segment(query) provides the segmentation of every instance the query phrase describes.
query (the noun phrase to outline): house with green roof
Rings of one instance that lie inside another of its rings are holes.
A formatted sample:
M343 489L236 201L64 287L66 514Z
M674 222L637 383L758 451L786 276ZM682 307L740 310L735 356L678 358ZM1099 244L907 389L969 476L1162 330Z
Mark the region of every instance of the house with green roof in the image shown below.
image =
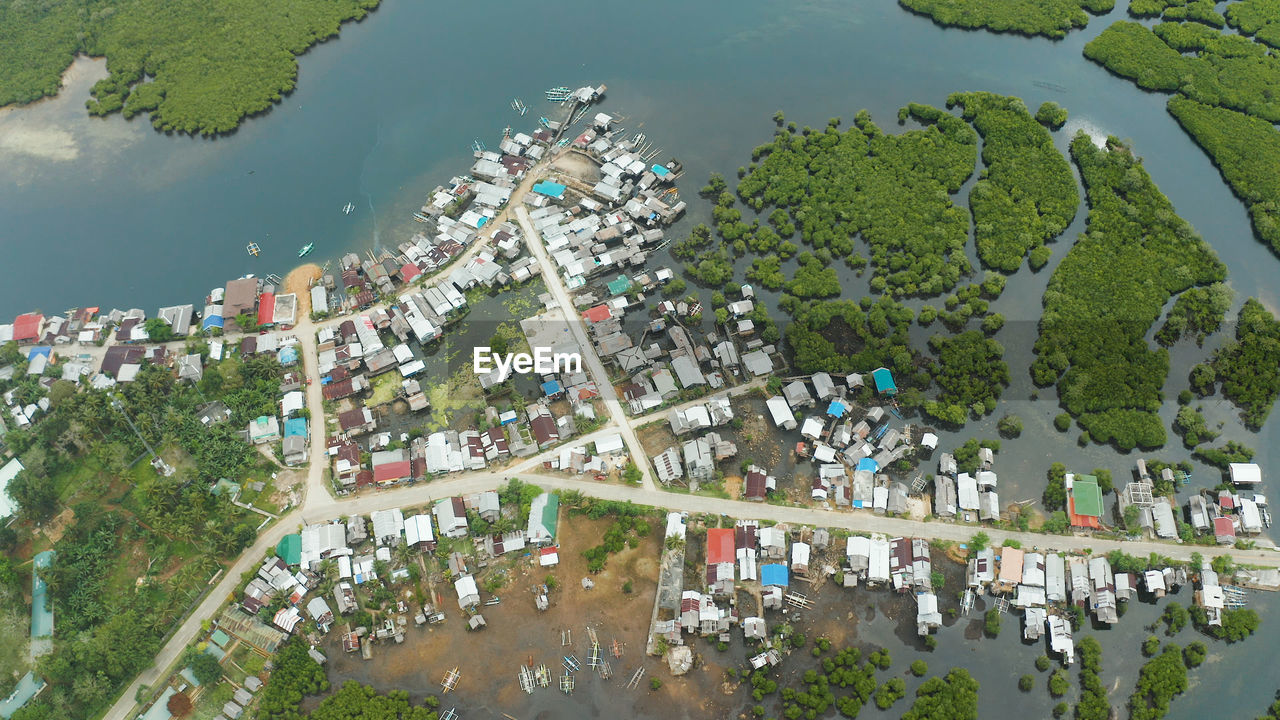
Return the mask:
M279 542L276 548L276 552L277 556L290 566L295 566L300 564L301 560L301 536L298 534L290 534L283 537Z
M609 291L610 295L619 295L627 292L632 287L632 281L624 275L621 275L606 284Z
M1096 476L1086 475L1075 475L1069 480L1070 484L1068 495L1068 512L1072 527L1101 528L1100 518L1103 510L1103 502L1102 495Z
M556 543L559 506L558 494L542 493L533 499L531 504L526 538L526 542L537 545L547 545Z

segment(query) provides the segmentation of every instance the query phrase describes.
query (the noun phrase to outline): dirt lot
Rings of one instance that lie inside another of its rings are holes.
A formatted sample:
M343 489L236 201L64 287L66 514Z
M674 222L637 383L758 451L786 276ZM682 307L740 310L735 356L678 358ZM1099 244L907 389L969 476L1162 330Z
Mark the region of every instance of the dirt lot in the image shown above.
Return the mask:
M297 318L308 318L311 312L310 289L312 281L322 276L322 269L317 264L309 263L298 267L288 273L284 280L284 289L286 293L295 293L297 297Z
M462 676L456 690L442 699L442 709L456 706L463 716L481 710L494 717L505 713L517 718L595 717L606 711L621 717L720 717L723 713L714 706L725 698L719 690L721 672L713 666L696 669L685 678L673 679L659 660L642 656L654 597L662 526L657 518L651 520L652 531L638 545L610 557L604 572L588 576L582 551L598 543L611 521L561 515L559 566L552 568L536 567L531 557L521 558L510 567L504 587L497 592L502 604L478 607L489 627L473 632L466 631L466 614L458 609L452 588L442 583L436 587L447 620L443 624L407 629L404 644L376 644L371 661L340 651L338 627L325 641L330 682L337 685L351 678L383 690L403 689L415 698L440 692L440 681L455 665ZM545 663L553 674L552 687L524 694L517 679L520 664ZM605 680L585 666L590 651L587 626L594 628L614 677ZM576 689L570 697L556 689L564 655L574 654L584 667L575 675ZM545 582L548 576L556 579L549 610L537 612L530 587ZM640 667L645 671L636 689L626 689L626 683ZM655 676L664 680L661 690L651 692L648 679ZM614 659L609 650L614 639L621 644L622 656ZM562 631L571 632L571 645L562 646ZM582 588L584 576L595 582L592 589ZM488 577L482 572L476 582L483 588ZM505 563L497 563L485 572L495 571ZM625 583L631 582L631 593L624 592ZM481 590L482 601L492 597Z

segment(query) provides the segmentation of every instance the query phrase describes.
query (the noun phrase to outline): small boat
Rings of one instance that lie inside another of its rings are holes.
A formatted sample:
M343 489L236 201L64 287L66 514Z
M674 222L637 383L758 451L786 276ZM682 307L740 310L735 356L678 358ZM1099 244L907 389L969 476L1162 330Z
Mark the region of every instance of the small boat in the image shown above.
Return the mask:
M303 257L311 253L314 248L314 243L309 243L302 248L301 248L298 254L299 258Z
M252 256L258 256L260 253L260 246L256 243L250 242L246 247L246 251Z
M353 203L349 203L344 206L343 210L344 214L349 214L353 211L355 207Z

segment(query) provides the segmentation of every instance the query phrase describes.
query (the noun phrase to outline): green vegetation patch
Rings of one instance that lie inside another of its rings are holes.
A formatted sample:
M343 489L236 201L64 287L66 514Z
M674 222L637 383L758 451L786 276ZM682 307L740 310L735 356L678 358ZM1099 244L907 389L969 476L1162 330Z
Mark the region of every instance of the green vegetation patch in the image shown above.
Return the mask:
M853 127L842 133L833 122L824 131L795 134L780 131L771 143L756 148L752 155L759 161L738 184L738 196L758 213L770 206L785 210L790 220L770 216L774 225L797 227L805 241L836 256L855 259L855 237L861 235L871 248L874 290L900 296L941 294L972 270L963 252L969 225L963 210L954 206L949 198L972 173L976 159L977 134L962 120L930 106L912 104L899 113L929 125L897 135L885 135L864 110L858 114ZM715 224L725 242L738 242L753 229L731 213L719 209ZM813 294L820 295L831 286L816 267L796 282L819 288ZM708 251L708 269L697 268L707 283L720 284L729 278L705 271L717 265L715 251Z
M1085 10L1098 14L1110 11L1114 6L1114 0L898 0L903 7L930 17L939 24L973 29L985 29L996 32L1010 32L1033 36L1038 35L1054 38L1063 38L1069 30L1086 27L1089 18Z
M1174 644L1167 644L1161 653L1142 667L1135 690L1129 700L1130 720L1158 720L1167 714L1171 700L1188 688L1187 672L1181 648Z
M1268 53L1266 48L1242 36L1219 34L1199 25L1161 24L1153 30L1134 22L1121 21L1112 25L1084 47L1085 56L1145 89L1182 93L1201 103L1237 110L1273 122L1280 122L1280 59ZM1199 51L1194 55L1183 55L1190 50Z
M1125 448L1163 446L1166 434L1157 414L1169 365L1167 351L1150 349L1143 339L1170 297L1195 286L1223 280L1226 270L1213 251L1175 211L1128 148L1111 138L1107 150L1096 147L1083 133L1071 142L1071 154L1081 171L1090 208L1087 229L1057 267L1047 286L1032 376L1041 387L1057 382L1061 402L1094 440Z
M1256 299L1250 298L1241 309L1237 323L1235 340L1226 344L1217 351L1214 358L1214 368L1218 380L1222 382L1223 394L1241 409L1246 426L1256 430L1264 424L1280 389L1280 323Z
M1184 333L1195 338L1197 345L1202 345L1206 337L1219 329L1226 312L1232 302L1232 292L1224 283L1215 283L1206 287L1191 288L1178 297L1168 315L1164 324L1156 333L1156 339L1161 345L1168 346L1178 341Z
M176 0L49 0L37 3L7 2L0 6L0 27L6 29L0 43L0 104L25 103L58 93L62 74L77 53L106 57L110 75L96 84L86 108L93 115L149 113L156 129L206 135L230 132L247 116L264 111L295 87L298 69L296 57L317 43L336 35L343 21L362 19L380 0L277 0L268 4L251 0L226 0L216 3Z
M917 689L915 701L910 709L902 716L902 720L974 720L978 717L977 706L979 684L964 668L953 668L943 677L933 677L928 679Z
M970 193L969 202L975 226L975 238L978 255L983 264L1008 272L1016 271L1029 251L1059 236L1074 219L1079 200L1075 181L1066 158L1055 148L1049 131L1034 118L1020 99L983 92L952 94L947 105L961 104L964 118L972 123L983 139L982 158L987 168ZM1042 109L1049 122L1061 123L1053 109ZM1058 109L1065 123L1065 110Z
M1244 35L1251 35L1270 44L1277 44L1273 41L1280 36L1280 0L1243 0L1228 4L1225 11L1226 22Z
M926 414L945 423L962 426L970 413L977 417L985 416L994 410L1003 389L1009 382L1008 366L1003 360L1003 346L976 329L950 337L935 335L929 340L929 345L937 355L937 362L932 365L931 374L941 389L936 400L925 403L923 409Z
M1214 107L1181 97L1174 97L1168 104L1169 111L1210 157L1234 192L1247 206L1256 234L1276 252L1280 254L1280 174L1275 171L1280 165L1280 133L1270 122L1230 110Z
M886 366L894 370L900 386L904 374L912 371L915 355L909 344L908 332L914 315L910 309L888 298L882 298L873 304L869 298L860 303L849 300L804 303L795 309L793 321L786 329L786 339L794 355L795 366L803 372L824 371L838 373L852 372L859 368Z

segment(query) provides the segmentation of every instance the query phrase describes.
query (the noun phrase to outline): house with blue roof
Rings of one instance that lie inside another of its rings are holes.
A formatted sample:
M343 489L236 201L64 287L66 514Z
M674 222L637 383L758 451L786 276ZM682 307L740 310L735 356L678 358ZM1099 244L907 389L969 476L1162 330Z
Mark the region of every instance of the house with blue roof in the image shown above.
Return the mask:
M891 372L888 368L881 367L872 372L873 379L878 393L891 396L896 395L897 389Z
M547 398L555 398L564 392L563 388L558 380L550 380L541 384L541 388Z
M533 185L532 191L538 194L557 200L562 199L566 189L565 185L545 180Z
M284 426L284 437L287 438L296 436L304 438L308 437L308 422L306 418L291 418L285 421Z

